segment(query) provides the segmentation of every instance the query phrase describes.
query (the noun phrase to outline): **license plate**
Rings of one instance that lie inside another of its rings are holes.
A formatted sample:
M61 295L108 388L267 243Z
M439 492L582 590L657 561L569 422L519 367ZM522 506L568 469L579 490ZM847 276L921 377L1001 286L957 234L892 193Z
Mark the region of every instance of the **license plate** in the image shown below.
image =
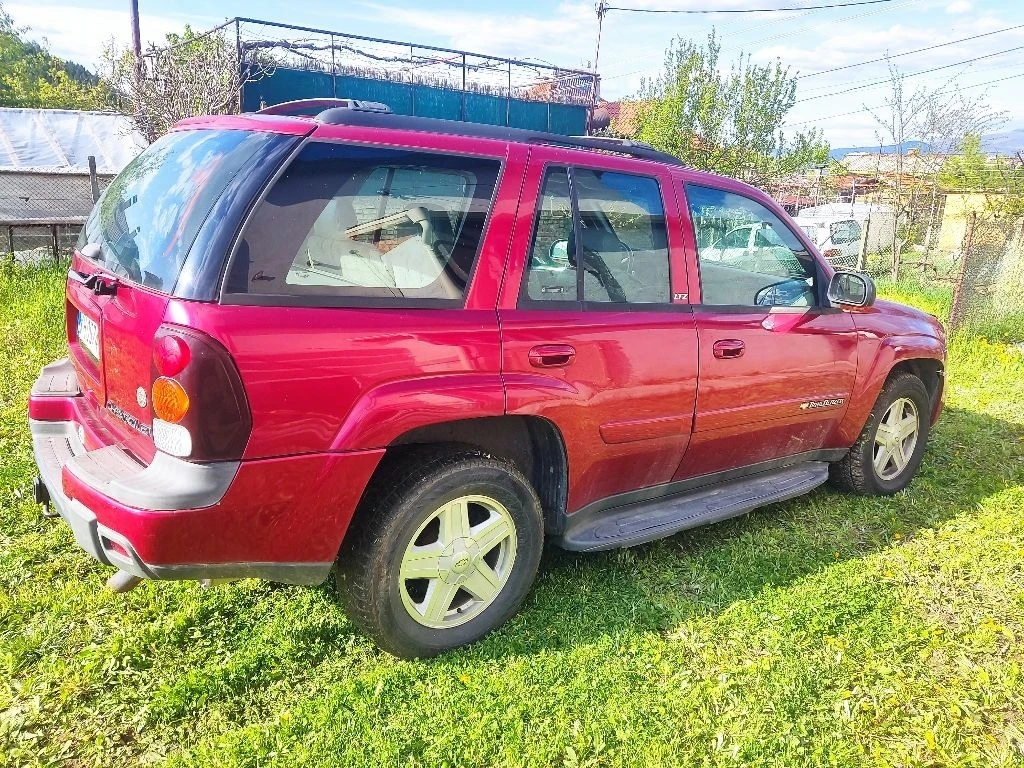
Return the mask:
M99 334L99 329L98 324L94 320L83 313L79 312L77 322L77 337L80 344L92 357L98 361L100 357Z

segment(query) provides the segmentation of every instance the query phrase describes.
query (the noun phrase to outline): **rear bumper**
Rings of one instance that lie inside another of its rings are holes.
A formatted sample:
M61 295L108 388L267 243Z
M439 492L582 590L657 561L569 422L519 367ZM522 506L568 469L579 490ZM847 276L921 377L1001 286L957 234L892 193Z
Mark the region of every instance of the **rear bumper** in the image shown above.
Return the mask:
M254 461L195 464L158 453L149 466L139 463L117 445L97 444L102 432L95 412L59 363L46 367L30 398L30 426L36 463L54 508L71 527L77 543L97 560L139 577L154 579L263 578L287 583L314 584L325 581L361 493L383 451L311 455Z

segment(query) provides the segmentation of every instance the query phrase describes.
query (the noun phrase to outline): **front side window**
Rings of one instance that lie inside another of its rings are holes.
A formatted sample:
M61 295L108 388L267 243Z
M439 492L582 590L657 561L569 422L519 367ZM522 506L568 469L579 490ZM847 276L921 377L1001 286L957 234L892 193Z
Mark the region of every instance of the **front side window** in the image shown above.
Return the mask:
M659 185L653 178L615 172L576 168L552 168L546 173L539 202L525 283L525 294L532 301L558 300L597 303L656 304L670 302L669 258L664 210ZM573 201L571 195L575 195L578 217L573 220Z
M433 300L462 304L477 255L500 168L498 160L331 143L312 143L302 150L253 214L235 254L225 289L225 294L353 299Z
M687 185L686 190L697 243L703 304L715 305L752 306L813 306L815 302L815 267L813 258L789 227L765 206L745 196L710 187Z

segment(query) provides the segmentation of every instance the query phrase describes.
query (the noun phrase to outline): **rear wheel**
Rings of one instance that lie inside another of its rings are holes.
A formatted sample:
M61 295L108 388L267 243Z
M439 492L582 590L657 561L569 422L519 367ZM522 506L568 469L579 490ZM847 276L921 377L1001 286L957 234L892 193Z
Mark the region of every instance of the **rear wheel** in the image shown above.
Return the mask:
M909 373L901 373L890 379L884 387L860 436L845 458L831 466L831 477L837 485L857 493L883 495L896 493L906 487L917 473L924 451L930 425L930 401L926 388L919 378Z
M352 619L385 649L402 657L428 657L474 641L512 617L528 591L536 574L542 549L543 533L540 504L532 487L513 465L484 455L463 453L431 456L413 454L390 468L376 481L356 527L347 537L338 564L338 589Z

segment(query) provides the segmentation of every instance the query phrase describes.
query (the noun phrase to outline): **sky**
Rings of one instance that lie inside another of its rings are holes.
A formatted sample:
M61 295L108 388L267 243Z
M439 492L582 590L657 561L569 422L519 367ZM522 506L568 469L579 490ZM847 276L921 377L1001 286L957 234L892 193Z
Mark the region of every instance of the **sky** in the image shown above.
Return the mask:
M1020 0L888 0L874 4L822 10L748 14L646 14L609 10L604 21L599 61L603 98L614 99L635 95L643 79L660 73L666 47L676 35L700 41L715 27L722 45L721 60L727 64L746 52L759 64L779 59L798 76L797 103L787 117L787 132L817 127L834 147L878 145L877 124L865 108L882 106L888 87L876 83L888 75L883 62L822 74L830 69L987 33L995 34L894 59L906 74L922 73L907 80L907 86L939 87L955 83L971 96L983 95L994 109L1007 112L1006 129L1024 127L1024 2ZM593 2L526 0L466 3L424 0L415 4L373 0L305 0L289 4L250 0L220 0L215 4L198 0L139 0L143 41L157 41L187 23L202 30L236 15L525 59L537 59L568 67L590 66L595 54L597 20ZM74 4L36 0L1 3L19 27L29 27L28 37L45 42L55 55L97 67L104 47L111 39L124 46L130 38L127 0L96 0ZM689 9L805 6L852 0L613 0L608 4L634 8ZM922 71L943 66L933 74Z

